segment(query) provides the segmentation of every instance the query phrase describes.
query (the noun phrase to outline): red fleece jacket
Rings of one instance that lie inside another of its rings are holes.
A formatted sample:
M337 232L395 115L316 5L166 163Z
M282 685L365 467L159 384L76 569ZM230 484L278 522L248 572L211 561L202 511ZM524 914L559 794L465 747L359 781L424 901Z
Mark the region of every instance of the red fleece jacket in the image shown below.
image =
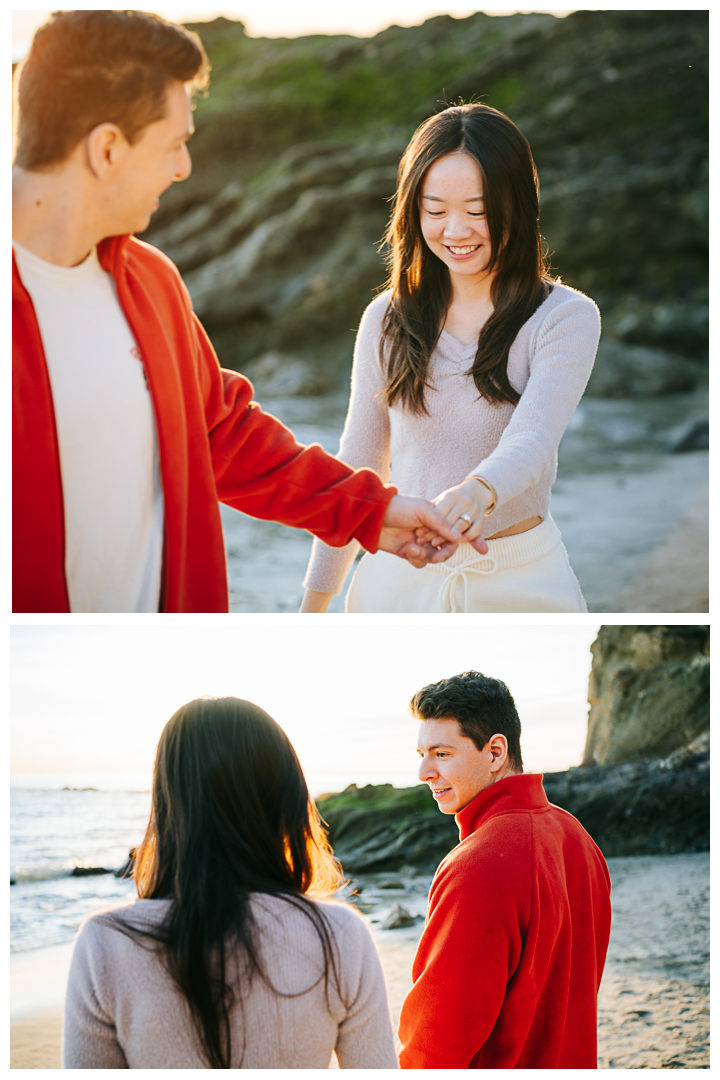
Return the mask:
M175 266L158 250L130 236L105 239L98 247L99 262L114 276L118 298L142 357L153 402L158 434L165 516L161 609L166 612L227 612L228 602L225 556L218 499L250 515L309 530L332 546L342 546L355 536L368 551L375 552L387 504L398 489L384 485L371 469L354 471L316 445L301 446L286 427L252 401L252 384L239 373L221 369L209 340L193 312L190 298ZM40 332L32 302L20 279L13 256L13 612L69 612L65 574L64 511L59 457L51 388Z
M597 1067L597 996L610 934L610 878L600 850L575 818L547 801L540 774L507 777L481 792L457 817L461 841L440 864L431 887L427 923L413 964L413 987L403 1005L399 1028L401 1068L476 1068L591 1069Z

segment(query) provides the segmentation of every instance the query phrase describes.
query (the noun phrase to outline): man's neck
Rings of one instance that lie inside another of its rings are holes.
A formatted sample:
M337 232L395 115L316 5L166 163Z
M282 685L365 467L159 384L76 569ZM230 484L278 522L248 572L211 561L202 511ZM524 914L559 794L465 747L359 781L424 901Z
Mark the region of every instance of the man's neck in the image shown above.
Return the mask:
M73 170L61 168L48 173L30 172L14 166L13 171L13 218L12 229L13 239L38 257L59 266L72 267L82 263L102 237L102 233L88 209L88 199Z
M495 774L491 786L506 778L517 775L522 775L509 764L501 770L498 774Z

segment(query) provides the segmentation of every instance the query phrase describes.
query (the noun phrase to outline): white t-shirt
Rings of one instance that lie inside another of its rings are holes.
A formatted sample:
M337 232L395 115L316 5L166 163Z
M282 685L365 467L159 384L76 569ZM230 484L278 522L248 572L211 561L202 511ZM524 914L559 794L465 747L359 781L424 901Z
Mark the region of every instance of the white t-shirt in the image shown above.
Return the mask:
M32 300L42 337L52 390L62 475L66 545L65 566L71 612L158 612L160 592L163 539L163 498L154 410L138 348L117 299L114 280L100 265L95 248L82 264L68 268L49 263L13 241L19 274Z

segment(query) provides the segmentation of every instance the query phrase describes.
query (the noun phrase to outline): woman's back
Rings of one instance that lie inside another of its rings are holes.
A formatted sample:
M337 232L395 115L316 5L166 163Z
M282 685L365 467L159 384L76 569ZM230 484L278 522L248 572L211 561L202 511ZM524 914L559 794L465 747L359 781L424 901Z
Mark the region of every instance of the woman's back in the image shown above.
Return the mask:
M251 980L244 973L243 954L229 949L227 976L235 996L230 1012L232 1044L231 1063L234 1068L328 1068L335 1049L341 1068L397 1068L383 975L372 938L361 917L347 905L335 902L317 903L334 932L340 993L330 968L326 998L322 941L307 914L279 897L254 892L250 905L257 929L258 955L267 983L257 972ZM111 926L113 917L132 925L159 924L167 911L169 900L139 900L116 911L93 916L83 925L76 941L68 985L63 1056L65 1068L208 1068L186 1000L169 974L152 939L143 939L141 944Z

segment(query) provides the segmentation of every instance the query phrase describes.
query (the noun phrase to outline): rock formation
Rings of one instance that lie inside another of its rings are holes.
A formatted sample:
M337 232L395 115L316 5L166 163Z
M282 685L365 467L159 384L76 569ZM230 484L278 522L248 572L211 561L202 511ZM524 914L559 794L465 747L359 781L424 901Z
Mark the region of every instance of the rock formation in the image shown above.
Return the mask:
M603 311L605 334L590 392L603 396L642 396L691 388L703 375L707 346L706 223L707 12L702 10L578 11L561 20L549 14L438 16L417 27L392 26L370 40L343 35L268 40L248 38L241 23L221 19L197 26L213 63L211 91L197 106L192 177L166 193L147 237L178 263L224 364L237 367L272 350L324 366L327 379L345 382L355 331L362 311L386 276L377 248L387 220L399 157L416 125L445 101L477 98L508 113L530 138L541 180L542 227L555 267L566 282L594 296Z
M543 774L543 782L549 801L575 815L607 857L709 850L709 739L707 734L690 746L659 760ZM458 833L454 818L440 814L426 786L403 789L369 786L326 797L317 804L330 829L330 841L347 874L360 875L390 870L403 871L410 867L419 874L432 873L442 859L458 842Z
M614 765L662 758L687 745L709 728L709 626L602 626L592 647L593 661L588 694L590 706L584 764Z
M458 831L454 818L441 814L433 800L426 785L400 789L387 784L358 788L352 784L342 793L325 796L317 800L318 809L329 827L330 842L346 873L355 875L386 870L400 871L403 867L412 867L420 873L432 873L444 856L458 841Z
M549 801L575 815L607 857L709 850L709 626L685 626L603 626L592 647L593 661L589 692L591 704L585 766L544 775L543 782ZM459 840L455 819L439 812L426 785L400 790L387 785L359 789L352 785L343 792L318 799L318 807L329 826L330 840L347 874L358 875L411 868L420 874L430 873Z

